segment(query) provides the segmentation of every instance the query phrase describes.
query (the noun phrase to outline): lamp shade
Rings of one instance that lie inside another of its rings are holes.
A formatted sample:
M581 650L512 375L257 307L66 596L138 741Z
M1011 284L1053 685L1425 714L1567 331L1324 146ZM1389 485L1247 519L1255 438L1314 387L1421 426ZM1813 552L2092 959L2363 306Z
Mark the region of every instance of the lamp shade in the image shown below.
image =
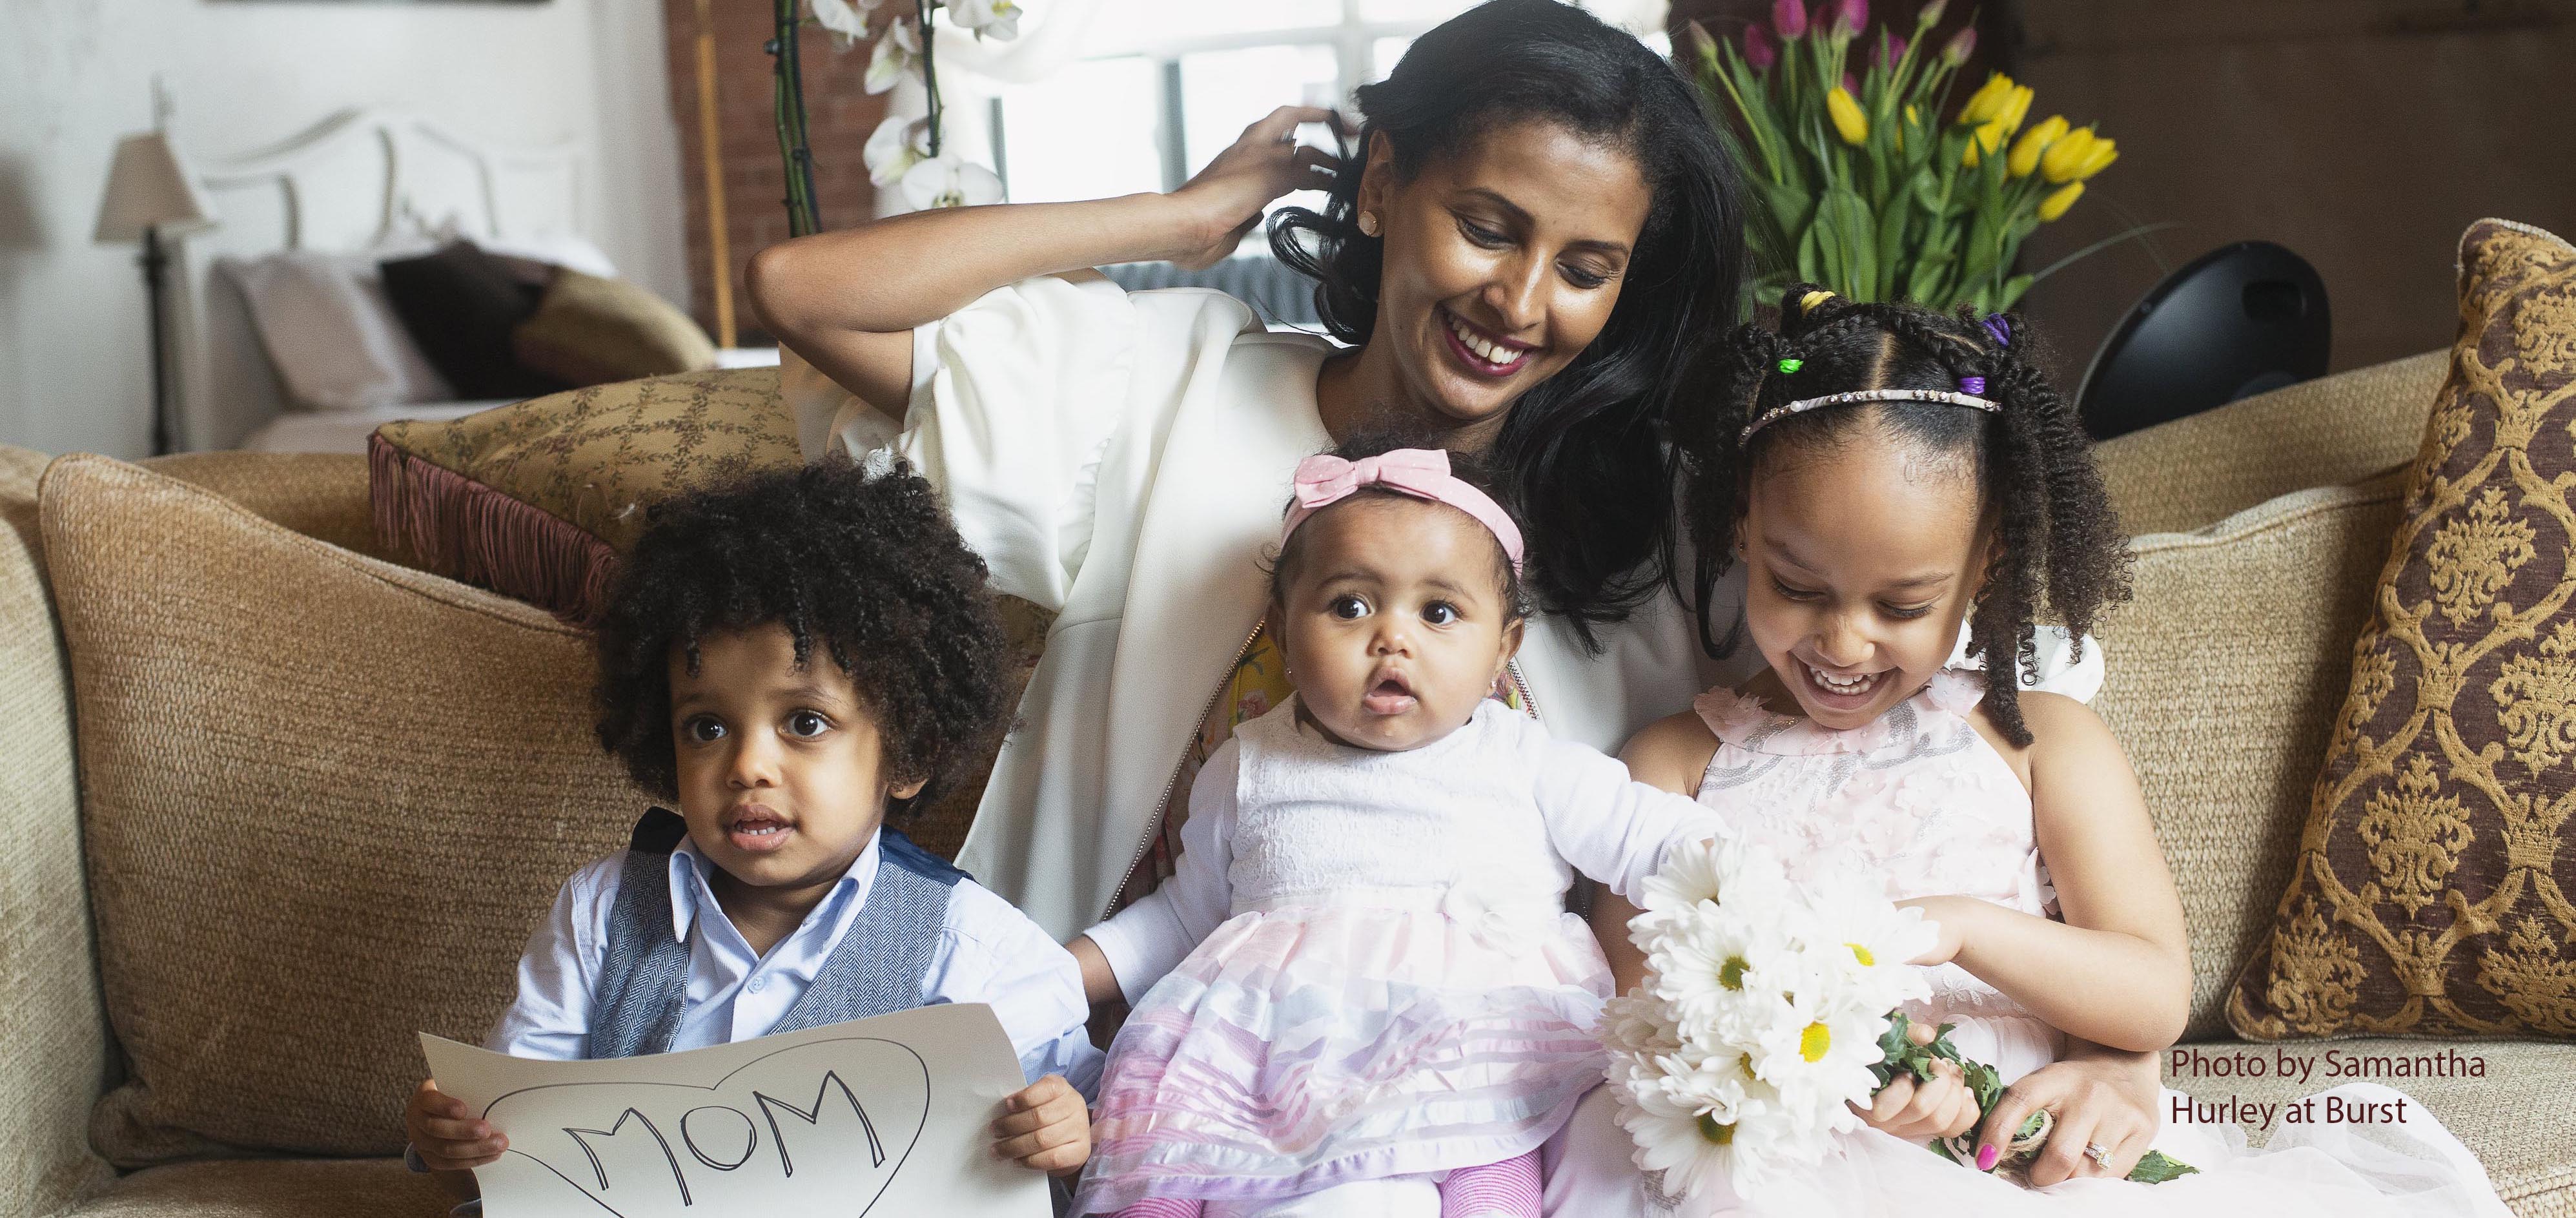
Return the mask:
M213 206L184 168L163 132L156 131L124 137L117 147L93 240L104 244L140 241L148 227L170 232L209 227L216 221Z

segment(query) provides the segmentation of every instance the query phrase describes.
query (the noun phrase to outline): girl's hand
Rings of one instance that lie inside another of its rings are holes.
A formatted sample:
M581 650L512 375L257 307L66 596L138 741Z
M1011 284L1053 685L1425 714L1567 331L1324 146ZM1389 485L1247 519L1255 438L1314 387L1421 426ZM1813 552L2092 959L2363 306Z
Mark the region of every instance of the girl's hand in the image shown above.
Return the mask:
M507 1147L507 1139L484 1121L474 1118L466 1102L438 1091L434 1080L423 1080L406 1106L405 1123L408 1139L426 1165L437 1172L467 1170L497 1161Z
M1957 896L1937 896L1896 902L1900 908L1922 909L1925 922L1937 928L1939 937L1934 948L1907 962L1912 965L1929 966L1950 963L1959 955L1970 923L1981 907L1988 907L1987 903L1971 897Z
M2107 1052L2103 1056L2071 1057L2037 1069L2010 1085L1981 1130L1978 1149L2000 1145L2036 1111L2045 1107L2057 1115L2052 1131L2029 1171L2029 1184L2042 1187L2076 1177L2124 1178L2151 1147L2158 1125L2156 1106L2162 1095L2155 1054ZM2106 1162L2096 1163L2083 1153L2089 1143L2106 1148Z
M1898 1075L1877 1093L1868 1109L1855 1108L1869 1125L1907 1141L1925 1141L1962 1135L1977 1125L1979 1111L1975 1095L1962 1081L1958 1066L1945 1060L1932 1063L1937 1078L1920 1084L1910 1073ZM1936 1024L1913 1022L1908 1034L1917 1045L1929 1045L1939 1034Z
M1050 1075L1004 1100L1005 1115L992 1124L997 1156L1017 1161L1025 1167L1055 1175L1072 1175L1086 1164L1091 1148L1087 1109L1079 1093L1061 1076Z
M1331 188L1339 158L1328 150L1296 144L1296 128L1307 123L1329 123L1338 133L1344 124L1336 112L1320 107L1284 106L1246 128L1234 144L1222 152L1172 196L1187 208L1190 249L1175 252L1169 260L1187 269L1203 269L1231 255L1273 199L1298 190Z

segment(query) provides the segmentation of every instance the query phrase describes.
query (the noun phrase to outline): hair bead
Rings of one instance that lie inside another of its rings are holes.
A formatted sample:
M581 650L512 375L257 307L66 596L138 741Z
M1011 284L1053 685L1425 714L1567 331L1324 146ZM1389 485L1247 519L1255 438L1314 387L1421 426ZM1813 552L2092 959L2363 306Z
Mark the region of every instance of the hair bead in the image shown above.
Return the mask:
M1972 375L1959 378L1959 386L1962 393L1973 395L1983 395L1986 389L1986 378Z
M1832 299L1836 294L1831 291L1819 289L1807 293L1801 298L1800 309L1802 313L1812 311L1825 301Z
M1776 363L1777 371L1784 375L1797 373L1803 366L1803 361L1796 358L1782 358Z

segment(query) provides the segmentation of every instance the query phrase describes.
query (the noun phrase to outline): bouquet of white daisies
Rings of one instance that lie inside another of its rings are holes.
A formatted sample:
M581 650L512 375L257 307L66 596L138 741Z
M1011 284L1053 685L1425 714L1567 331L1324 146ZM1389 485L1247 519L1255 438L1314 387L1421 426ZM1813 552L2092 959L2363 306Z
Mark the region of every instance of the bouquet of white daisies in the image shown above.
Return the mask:
M1863 1124L1855 1109L1899 1073L1930 1079L1936 1059L1957 1064L1985 1112L1997 1105L2003 1089L1992 1067L1963 1059L1942 1031L1930 1046L1912 1042L1899 1004L1929 995L1923 972L1906 964L1935 945L1938 928L1886 899L1879 885L1851 871L1805 876L1793 887L1778 861L1762 848L1730 839L1675 847L1660 872L1645 881L1641 914L1629 924L1632 941L1646 954L1650 972L1642 986L1606 1004L1599 1033L1610 1054L1609 1079L1618 1089L1621 1123L1637 1143L1640 1167L1663 1174L1663 1190L1677 1199L1701 1196L1722 1179L1750 1199L1784 1171L1820 1162L1835 1135ZM2044 1112L2011 1141L2008 1161L2028 1161L2049 1133ZM2160 1181L2193 1170L2153 1153L2129 1178ZM1972 1152L1965 1137L1933 1148L1954 1160Z

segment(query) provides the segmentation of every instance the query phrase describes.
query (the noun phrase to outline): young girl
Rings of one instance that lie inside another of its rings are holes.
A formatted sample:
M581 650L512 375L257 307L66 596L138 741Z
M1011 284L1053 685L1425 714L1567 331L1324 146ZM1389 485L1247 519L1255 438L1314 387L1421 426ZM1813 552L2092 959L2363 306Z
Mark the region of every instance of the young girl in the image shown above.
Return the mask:
M1537 1214L1537 1149L1602 1073L1591 1027L1610 984L1606 964L1586 925L1562 904L1575 870L1629 893L1683 834L1709 835L1715 820L1688 801L1631 781L1621 764L1580 745L1551 739L1534 720L1490 697L1523 634L1521 531L1469 470L1439 451L1356 448L1302 462L1272 575L1270 619L1296 695L1234 732L1194 782L1176 873L1154 894L1073 942L1094 1000L1133 995L1137 1006L1113 1045L1098 1107L1095 1162L1076 1199L1079 1211L1159 1215L1262 1212L1304 1197L1297 1214Z
M1796 871L1841 858L1882 873L1888 897L1919 908L1940 927L1928 1001L1908 1007L1917 1022L1955 1022L1954 1042L2010 1081L2058 1057L2070 1036L2130 1051L2163 1049L2183 1030L2190 982L2182 913L2134 775L2104 724L2078 701L1985 679L2026 663L2042 603L2080 640L2101 610L2127 596L2126 551L2074 414L2025 359L2014 319L1969 321L1910 306L1856 303L1804 287L1784 299L1782 332L1739 330L1715 402L1681 439L1697 474L1687 493L1705 580L1740 561L1748 570L1742 632L1769 668L1740 689L1717 688L1632 741L1627 755L1640 778L1690 794ZM1824 1169L1763 1200L1765 1210L1796 1214L1909 1212L2502 1214L2477 1162L2411 1100L2404 1126L2284 1125L2264 1153L2248 1154L2233 1125L2127 1129L2067 1121L2051 1134L2051 1150L2084 1156L2088 1176L2033 1194L1873 1128L1844 1140ZM2135 1162L2151 1143L2201 1173L2156 1185L2097 1178ZM1979 1136L1978 1167L1995 1166L1999 1131L2021 1123L2008 1104ZM1965 618L1982 672L1946 667ZM2348 1102L2402 1099L2384 1087L2339 1087Z

